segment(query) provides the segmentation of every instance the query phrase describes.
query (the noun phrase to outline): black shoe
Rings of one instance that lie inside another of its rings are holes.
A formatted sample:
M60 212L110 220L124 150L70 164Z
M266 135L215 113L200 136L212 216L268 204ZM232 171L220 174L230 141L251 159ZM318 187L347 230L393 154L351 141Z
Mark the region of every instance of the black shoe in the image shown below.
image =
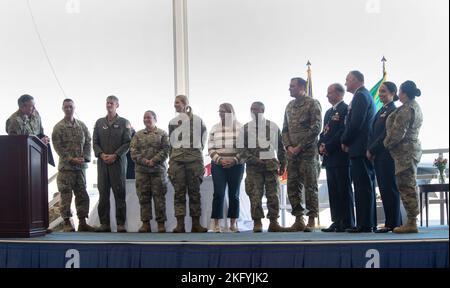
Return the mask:
M389 227L385 227L383 228L377 229L373 232L376 233L387 233L393 230L394 229Z
M336 232L336 229L337 227L335 223L331 224L328 228L321 229L322 232Z
M336 227L335 230L336 233L339 233L346 232L346 228L338 227Z
M364 227L356 227L352 228L346 229L346 232L351 233L370 233L372 232L372 228L368 227L370 228Z
M103 223L100 227L96 227L95 230L95 232L102 232L100 233L104 232L102 233L107 232L111 232L111 229L109 225L103 225Z

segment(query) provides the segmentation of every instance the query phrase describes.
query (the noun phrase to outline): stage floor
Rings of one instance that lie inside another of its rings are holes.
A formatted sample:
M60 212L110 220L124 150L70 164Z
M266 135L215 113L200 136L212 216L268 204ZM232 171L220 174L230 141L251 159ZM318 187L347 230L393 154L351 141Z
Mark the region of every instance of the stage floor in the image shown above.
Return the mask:
M0 268L184 268L449 268L449 230L447 226L420 228L420 234L386 234L364 233L359 234L314 232L282 233L253 233L249 232L235 233L186 233L182 234L166 233L162 234L154 233L53 233L43 237L20 239L0 239Z
M435 226L437 227L420 228L418 234L370 233L359 233L355 234L347 233L325 233L318 230L308 233L304 232L288 233L270 233L266 232L260 233L245 232L235 233L184 233L180 234L172 233L89 233L77 232L71 233L55 232L42 237L14 239L16 238L0 238L0 243L60 243L95 244L108 243L151 244L211 244L215 245L220 244L280 244L311 244L364 243L368 242L375 243L398 242L437 242L448 241L449 237L449 230L448 226Z

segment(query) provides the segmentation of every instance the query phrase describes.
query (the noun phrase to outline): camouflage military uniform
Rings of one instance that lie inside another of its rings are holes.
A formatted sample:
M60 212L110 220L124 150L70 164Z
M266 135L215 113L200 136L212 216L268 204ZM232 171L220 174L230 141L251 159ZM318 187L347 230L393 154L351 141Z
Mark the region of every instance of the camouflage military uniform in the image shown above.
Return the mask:
M86 190L86 183L85 170L87 166L86 162L90 162L91 156L91 137L87 127L83 122L75 119L73 123L64 119L55 125L52 135L52 141L59 158L57 182L58 189L61 194L61 217L68 220L72 215L70 208L72 199L72 190L75 197L75 201L78 218L87 218L89 213L89 197ZM76 158L83 157L85 162L83 166L74 165L70 162L72 158Z
M100 196L98 208L98 212L101 225L110 225L110 189L112 188L114 194L116 205L116 213L117 225L125 225L126 209L125 195L126 197L125 184L126 171L127 163L126 154L129 149L131 138L131 126L128 120L117 115L112 121L108 121L107 117L99 118L94 126L93 141L93 147L95 155L98 159L98 163L97 167L98 173L98 188ZM100 157L102 153L117 155L117 160L113 163L108 165Z
M146 222L152 219L152 197L155 205L156 222L162 222L166 221L166 205L165 196L167 192L166 171L166 160L168 156L169 149L169 145L167 133L160 129L156 128L150 131L146 129L137 132L133 137L130 145L131 157L135 163L136 179L136 189L141 208L141 221ZM144 164L144 160L151 160L156 164L150 167Z
M8 119L6 123L6 131L8 135L36 135L43 134L43 129L40 116L38 112L34 111L30 117L24 115L23 116L19 109L18 111L11 115Z
M419 214L418 201L418 197L416 189L416 180L417 166L420 160L422 153L420 141L418 140L419 131L423 121L423 117L421 109L415 100L411 100L404 104L392 113L388 118L386 123L387 135L384 141L384 145L389 151L395 163L395 169L396 179L402 201L407 212L408 218L415 218Z
M35 110L30 117L22 114L20 110L18 110L9 117L6 122L6 131L8 135L21 135L40 136L44 135L43 127L39 113ZM48 215L46 215L45 220L45 226L48 227L49 223ZM45 204L48 206L48 203Z
M186 216L186 191L189 196L189 209L191 217L201 217L201 203L200 186L203 181L204 169L204 165L202 152L206 143L206 127L201 118L195 115L182 113L170 121L169 129L170 145L171 143L168 174L175 191L174 199L175 211L175 217ZM180 130L182 125L187 125L189 122L188 131Z
M279 180L278 169L284 170L286 165L285 150L282 142L280 129L272 122L268 120L264 120L265 136L267 142L263 144L260 141L264 135L257 125L256 121L252 121L244 125L240 132L238 139L239 146L243 143L244 148L240 148L237 157L239 161L246 163L246 170L245 189L251 203L251 215L253 220L258 220L264 218L264 214L262 206L262 197L266 194L268 211L267 218L275 221L279 216ZM277 153L277 158L275 158L275 149Z
M311 217L317 217L319 212L318 193L318 184L317 184L319 168L317 146L318 136L321 131L321 107L319 102L313 98L304 96L298 99L293 100L287 105L285 113L282 135L284 144L287 149L289 146L301 148L301 152L293 157L288 154L287 181L287 189L290 202L292 206L292 215L297 216L303 216L305 208L302 204L303 200L302 193L303 187L305 191L306 208L308 211L307 215Z

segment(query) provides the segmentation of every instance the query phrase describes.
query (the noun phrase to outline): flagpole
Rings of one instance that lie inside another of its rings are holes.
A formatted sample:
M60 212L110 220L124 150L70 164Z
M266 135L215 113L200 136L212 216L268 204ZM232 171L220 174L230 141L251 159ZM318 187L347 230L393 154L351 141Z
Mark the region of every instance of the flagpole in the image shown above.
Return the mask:
M306 92L307 96L312 97L312 91L311 68L311 63L308 59L306 66L307 64L307 83Z
M381 60L381 61L383 64L383 73L382 78L370 91L371 94L375 103L377 111L383 106L383 105L379 97L379 89L382 84L386 81L387 76L386 67L385 63L387 62L386 58L383 56Z

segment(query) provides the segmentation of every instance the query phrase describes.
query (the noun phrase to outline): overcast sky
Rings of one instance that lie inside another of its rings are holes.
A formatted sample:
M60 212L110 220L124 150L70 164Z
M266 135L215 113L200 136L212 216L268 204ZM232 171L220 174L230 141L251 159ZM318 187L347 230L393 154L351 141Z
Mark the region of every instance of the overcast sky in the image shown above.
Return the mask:
M218 121L218 104L230 101L235 107L242 123L248 120L250 103L257 100L266 103L267 117L281 125L286 104L290 101L288 87L290 78L297 76L306 77L306 61L312 62L314 96L322 103L323 113L330 107L325 96L328 85L335 82L343 83L349 70L357 69L364 72L369 90L382 76L381 57L386 55L388 79L399 84L408 79L415 80L423 95L418 100L424 112L424 124L420 133L424 149L449 147L449 35L449 1L445 0L188 0L190 95L194 112L204 119L209 128ZM129 119L134 127L141 130L143 111L153 108L159 117L159 125L166 130L169 119L173 117L174 80L172 0L30 0L35 19L51 60L67 96L76 100L77 114L91 130L96 119L105 115L105 98L112 93L120 98L119 114ZM0 96L2 100L0 123L4 123L17 108L17 98L25 92L35 96L37 107L42 116L46 132L50 135L54 125L62 118L61 103L64 98L54 78L38 41L25 0L0 0ZM80 3L79 8L67 9L66 4L71 1ZM349 103L351 95L347 94L345 99Z

